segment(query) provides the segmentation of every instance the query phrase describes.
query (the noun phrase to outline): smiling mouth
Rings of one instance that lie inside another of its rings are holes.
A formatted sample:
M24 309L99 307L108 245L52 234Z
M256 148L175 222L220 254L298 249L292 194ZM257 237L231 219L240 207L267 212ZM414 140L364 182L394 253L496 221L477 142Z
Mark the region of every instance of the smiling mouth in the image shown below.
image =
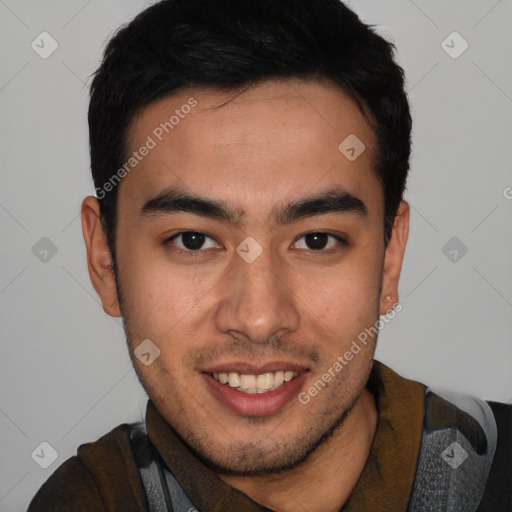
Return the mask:
M299 372L290 370L288 371L281 371L269 372L257 375L247 374L242 374L238 372L218 373L209 374L217 381L231 388L236 391L249 394L257 394L268 393L277 389L294 379L299 375Z

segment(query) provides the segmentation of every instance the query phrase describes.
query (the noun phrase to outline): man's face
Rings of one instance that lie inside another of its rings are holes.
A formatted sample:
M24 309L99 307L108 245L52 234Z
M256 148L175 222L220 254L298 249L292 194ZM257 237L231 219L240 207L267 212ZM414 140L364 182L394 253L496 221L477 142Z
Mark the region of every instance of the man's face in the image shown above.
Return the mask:
M318 82L285 81L268 82L237 95L223 91L189 89L149 105L133 123L129 140L129 154L147 143L149 135L156 144L119 185L117 252L122 313L135 368L151 400L184 440L213 464L235 472L269 471L296 464L339 422L361 394L371 368L376 340L370 340L336 376L305 405L298 397L320 379L349 348L360 332L378 320L383 260L383 192L373 170L374 135L355 104L335 86ZM230 220L175 209L170 200L150 201L172 189L209 201L223 203L235 216ZM288 205L329 192L351 194L367 207L365 214L357 201L332 200L327 211L313 204L305 213L284 210ZM160 349L160 356L147 367L133 356L133 350L147 338ZM337 146L351 133L367 147L353 162ZM179 109L179 121L168 133L155 130ZM182 109L192 96L198 105ZM240 386L250 389L263 388L263 392L243 392Z

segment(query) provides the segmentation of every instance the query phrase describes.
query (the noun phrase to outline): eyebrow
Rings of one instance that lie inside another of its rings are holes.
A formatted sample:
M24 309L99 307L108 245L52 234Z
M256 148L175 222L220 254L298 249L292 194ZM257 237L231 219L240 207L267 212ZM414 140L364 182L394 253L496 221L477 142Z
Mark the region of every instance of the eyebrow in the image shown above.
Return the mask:
M245 211L240 208L233 208L222 201L191 195L179 188L175 187L162 192L145 203L140 212L141 217L160 215L166 215L181 212L189 213L238 226L245 220ZM280 207L274 208L271 213L271 217L276 225L286 225L302 218L328 214L355 214L362 217L366 217L368 213L367 207L362 200L345 190L335 187L321 192L317 194L300 198Z

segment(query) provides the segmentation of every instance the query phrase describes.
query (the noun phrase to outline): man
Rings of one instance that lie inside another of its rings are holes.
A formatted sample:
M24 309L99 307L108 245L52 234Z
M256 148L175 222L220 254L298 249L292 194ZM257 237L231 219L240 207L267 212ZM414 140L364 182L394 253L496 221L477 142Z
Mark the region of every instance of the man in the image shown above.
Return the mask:
M333 511L511 510L512 407L437 393L420 383L405 379L373 359L381 315L394 316L399 309L398 284L409 229L409 207L403 197L409 165L411 121L401 70L393 60L393 48L338 0L217 0L165 0L150 7L115 35L93 80L89 113L91 164L97 197L87 197L82 204L82 221L90 277L108 315L123 317L128 346L137 374L149 397L145 424L121 425L62 464L33 498L28 512L44 510L101 511Z

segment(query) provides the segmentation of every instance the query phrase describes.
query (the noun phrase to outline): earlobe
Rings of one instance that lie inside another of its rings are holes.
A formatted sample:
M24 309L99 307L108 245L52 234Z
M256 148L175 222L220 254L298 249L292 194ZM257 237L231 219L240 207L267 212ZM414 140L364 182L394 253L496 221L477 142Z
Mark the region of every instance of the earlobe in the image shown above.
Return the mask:
M114 273L112 270L112 258L107 242L107 238L102 226L100 207L98 200L92 196L88 196L83 200L81 210L82 230L87 251L87 262L90 279L101 300L104 311L109 315L117 317L121 316L118 300Z
M380 314L383 315L390 313L399 300L398 293L398 284L409 231L409 224L410 206L406 201L402 201L399 206L395 219L392 231L391 239L386 249L384 260L381 294L380 309Z

